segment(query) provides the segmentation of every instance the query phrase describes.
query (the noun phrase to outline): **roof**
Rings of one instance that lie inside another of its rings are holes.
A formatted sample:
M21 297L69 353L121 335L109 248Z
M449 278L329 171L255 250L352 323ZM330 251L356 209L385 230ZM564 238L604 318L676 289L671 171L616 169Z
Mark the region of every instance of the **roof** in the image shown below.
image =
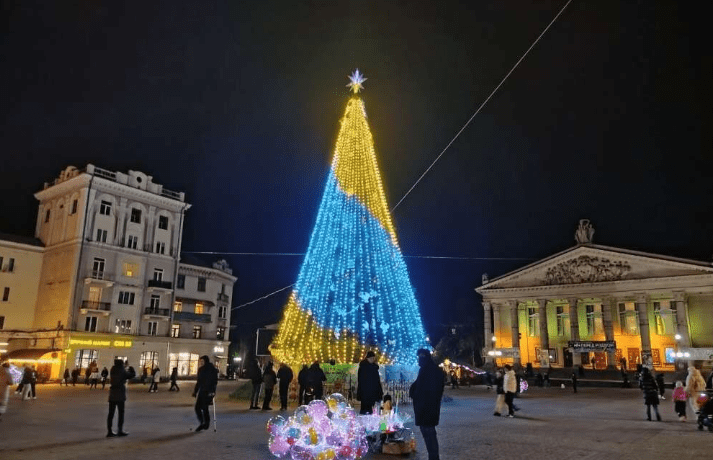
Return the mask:
M213 269L212 262L207 262L206 260L191 254L184 253L182 252L180 256L180 263L183 264L196 266Z
M33 246L40 247L45 247L44 243L40 240L34 237L30 237L26 236L16 235L0 232L0 240Z

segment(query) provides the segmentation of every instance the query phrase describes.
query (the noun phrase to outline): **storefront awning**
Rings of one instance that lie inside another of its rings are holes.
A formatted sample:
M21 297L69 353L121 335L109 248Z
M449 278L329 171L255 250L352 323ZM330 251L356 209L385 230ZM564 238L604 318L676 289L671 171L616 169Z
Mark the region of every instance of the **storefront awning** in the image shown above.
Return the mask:
M7 360L11 362L35 362L47 360L54 360L59 359L59 354L62 350L54 349L19 349L11 351L7 354Z

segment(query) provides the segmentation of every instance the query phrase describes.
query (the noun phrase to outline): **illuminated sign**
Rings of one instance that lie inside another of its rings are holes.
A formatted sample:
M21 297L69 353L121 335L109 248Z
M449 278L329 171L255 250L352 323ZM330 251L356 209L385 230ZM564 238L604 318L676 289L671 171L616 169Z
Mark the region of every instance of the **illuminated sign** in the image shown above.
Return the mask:
M119 339L110 339L102 338L92 339L74 338L70 338L69 343L70 346L74 345L77 346L102 347L127 348L132 347L133 343L132 341L123 338Z
M217 353L223 353L224 351L224 347L220 346L215 346L214 348L214 352Z

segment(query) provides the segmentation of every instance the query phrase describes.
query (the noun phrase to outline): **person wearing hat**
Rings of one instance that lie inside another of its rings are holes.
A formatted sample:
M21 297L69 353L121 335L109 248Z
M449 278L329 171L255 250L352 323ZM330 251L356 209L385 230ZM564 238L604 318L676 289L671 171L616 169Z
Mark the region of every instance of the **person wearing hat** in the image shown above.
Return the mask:
M361 401L361 405L360 414L371 414L375 403L382 400L383 396L383 391L378 371L379 367L376 363L376 356L373 351L369 351L366 355L365 359L360 362L358 371L357 388L357 400Z
M192 395L196 397L195 410L197 416L200 423L195 430L197 432L210 428L210 422L209 407L213 402L216 391L218 376L218 372L214 365L209 360L209 356L205 355L199 358L199 366L197 376L197 381Z

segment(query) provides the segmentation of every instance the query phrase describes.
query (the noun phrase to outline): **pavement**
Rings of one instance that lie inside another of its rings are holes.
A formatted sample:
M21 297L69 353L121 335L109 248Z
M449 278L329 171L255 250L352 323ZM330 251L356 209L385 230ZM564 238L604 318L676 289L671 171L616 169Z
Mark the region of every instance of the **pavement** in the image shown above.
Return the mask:
M442 459L536 459L557 458L586 460L624 458L628 460L679 459L683 455L710 459L713 452L713 432L698 431L693 415L686 423L677 421L670 398L661 401L662 422L646 422L642 395L638 389L604 388L581 388L576 395L568 388L531 388L515 401L521 409L515 418L493 417L495 393L483 386L445 390L453 401L443 404L438 432ZM236 381L220 381L216 403L218 416L217 431L192 432L197 423L193 410L192 382L181 382L181 393L167 392L168 384L161 384L158 393L148 393L148 385L129 385L125 428L131 434L124 438L105 438L108 390L90 390L84 385L61 387L56 384L38 385L38 400L22 401L12 393L8 410L0 421L0 460L14 460L163 458L176 459L194 458L267 460L273 458L267 448L268 435L264 424L279 411L249 411L247 401L236 401L227 396L238 386ZM402 457L380 454L368 454L367 459L384 460L398 458L426 460L427 456L420 433L416 430L418 452Z

